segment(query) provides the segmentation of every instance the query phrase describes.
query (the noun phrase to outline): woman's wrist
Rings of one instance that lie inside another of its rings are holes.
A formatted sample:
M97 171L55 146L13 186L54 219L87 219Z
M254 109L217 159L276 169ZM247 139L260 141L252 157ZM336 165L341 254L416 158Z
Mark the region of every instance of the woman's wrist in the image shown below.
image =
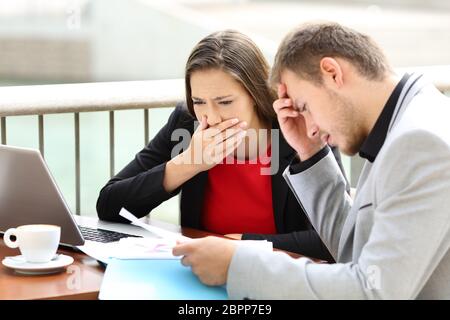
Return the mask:
M196 164L195 159L194 160L189 149L187 149L187 150L181 153L169 161L173 163L176 167L179 174L185 173L190 176L192 175L193 176L203 171L204 171L201 166L201 164Z
M190 160L182 153L169 160L166 164L165 169L165 173L163 181L163 186L166 191L170 193L174 191L184 183L196 175L201 172L201 171L198 165L196 165Z

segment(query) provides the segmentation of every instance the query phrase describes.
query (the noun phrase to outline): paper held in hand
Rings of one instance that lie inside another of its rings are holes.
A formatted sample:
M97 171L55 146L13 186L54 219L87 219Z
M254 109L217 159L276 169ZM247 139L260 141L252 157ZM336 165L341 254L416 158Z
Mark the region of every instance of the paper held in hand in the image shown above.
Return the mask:
M119 214L134 224L151 232L153 236L141 238L134 237L122 238L118 242L106 243L95 242L87 240L84 245L77 248L88 255L107 264L110 258L127 259L179 259L182 257L177 257L172 254L172 250L175 245L177 240L184 241L191 239L178 233L171 232L157 227L146 224L125 209L122 209Z
M182 241L189 241L191 239L180 234L169 231L153 226L147 224L140 220L128 211L126 209L122 209L119 214L123 217L131 222L135 225L143 228L152 233L156 237L147 237L141 238L131 237L120 239L120 242L106 243L102 243L90 241L86 241L84 246L77 247L82 251L90 256L107 264L110 258L125 259L181 259L182 257L177 257L172 254L172 249L176 244L177 240ZM250 245L260 249L268 250L272 250L272 243L265 240L241 240L246 245Z
M141 227L161 238L177 240L190 239L177 233L171 232L145 223L140 220L135 216L123 207L119 213L120 217L121 216L129 221L133 224L137 226Z

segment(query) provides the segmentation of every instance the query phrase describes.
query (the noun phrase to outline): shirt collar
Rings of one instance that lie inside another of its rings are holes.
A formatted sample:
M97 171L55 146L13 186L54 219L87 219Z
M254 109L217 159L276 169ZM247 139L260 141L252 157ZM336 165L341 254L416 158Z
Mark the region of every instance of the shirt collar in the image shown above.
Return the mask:
M374 126L364 142L361 147L359 153L361 157L366 159L371 162L375 160L380 150L383 145L387 135L390 123L398 102L401 93L406 83L411 76L411 74L405 74L397 85L394 89L384 107Z

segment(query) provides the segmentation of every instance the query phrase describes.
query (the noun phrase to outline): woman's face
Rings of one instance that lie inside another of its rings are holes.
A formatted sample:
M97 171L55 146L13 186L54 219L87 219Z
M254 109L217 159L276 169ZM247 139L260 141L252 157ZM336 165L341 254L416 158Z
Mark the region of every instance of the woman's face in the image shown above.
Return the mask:
M253 99L244 87L228 73L219 69L208 69L193 72L190 78L191 88L191 94L196 117L200 122L203 115L206 115L208 125L213 126L227 119L237 118L241 121L246 121L249 128L256 128L258 121L255 109L255 103Z

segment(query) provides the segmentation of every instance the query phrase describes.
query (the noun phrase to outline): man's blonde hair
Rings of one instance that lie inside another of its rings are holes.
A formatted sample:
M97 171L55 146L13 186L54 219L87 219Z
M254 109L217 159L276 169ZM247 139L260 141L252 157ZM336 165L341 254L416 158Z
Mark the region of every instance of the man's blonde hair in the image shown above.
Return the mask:
M388 72L393 72L383 52L369 36L332 22L321 22L319 23L313 23L303 24L288 34L283 40L280 45L276 55L270 78L270 81L273 87L280 82L281 73L285 70L289 70L293 72L302 79L313 81L317 84L322 84L322 77L320 71L320 62L322 58L327 57L342 58L354 65L360 74L371 80L382 80Z

